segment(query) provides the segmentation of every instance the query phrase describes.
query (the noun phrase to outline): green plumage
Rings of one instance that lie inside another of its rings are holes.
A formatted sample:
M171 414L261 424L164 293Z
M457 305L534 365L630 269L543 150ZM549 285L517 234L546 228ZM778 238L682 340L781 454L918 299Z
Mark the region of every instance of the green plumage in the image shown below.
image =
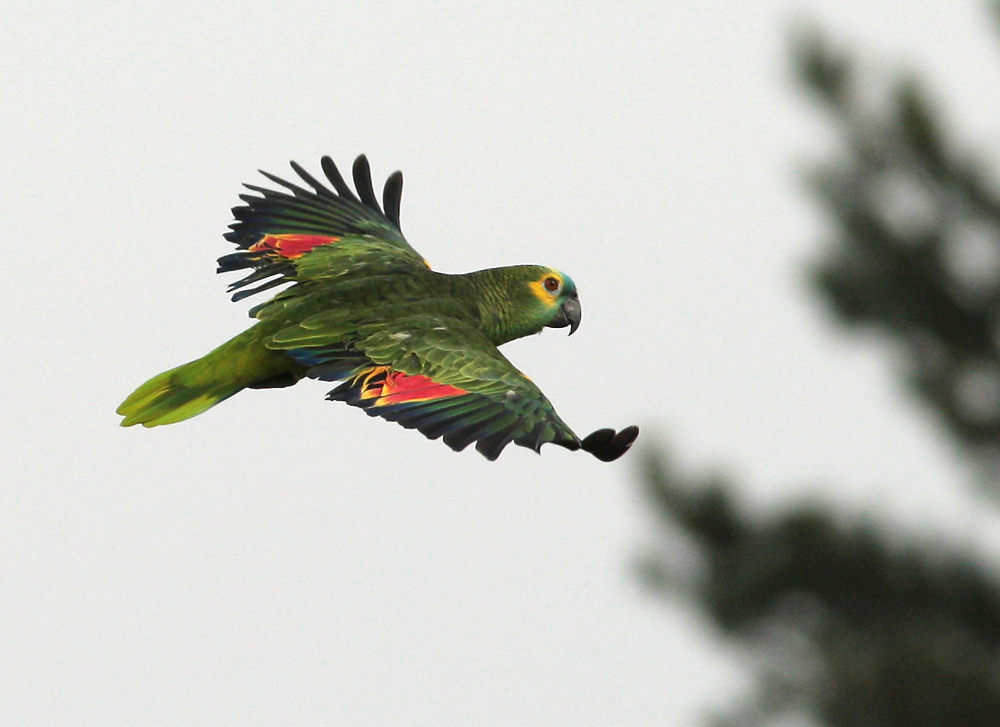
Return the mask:
M475 441L481 453L494 460L510 441L538 450L545 442L586 449L605 461L616 458L629 448L638 429L602 430L581 441L563 422L540 390L503 356L496 346L548 327L578 326L580 310L574 281L558 271L543 266L513 266L453 276L434 272L401 235L398 216L402 177L397 171L386 184L383 213L374 194L366 158L360 156L354 166L355 196L328 157L321 164L334 190L330 190L293 162L293 168L312 189L308 190L267 174L288 193L247 185L258 194L240 196L247 204L233 210L236 219L226 237L242 250L219 259L220 272L249 268L249 274L229 287L236 300L288 282L292 285L250 311L258 323L202 358L156 376L130 395L119 408L123 426L169 424L194 416L243 389L287 386L304 377L343 382L327 398L341 400L461 449Z

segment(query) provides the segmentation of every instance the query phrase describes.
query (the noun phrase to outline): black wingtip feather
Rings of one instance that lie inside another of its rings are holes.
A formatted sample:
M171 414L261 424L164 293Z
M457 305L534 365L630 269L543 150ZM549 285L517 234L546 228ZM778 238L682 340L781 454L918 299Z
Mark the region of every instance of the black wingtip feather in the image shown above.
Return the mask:
M356 188L361 200L365 205L377 210L381 211L378 201L373 188L370 166L366 156L363 154L357 157L354 163L352 172Z
M602 461L609 462L618 459L632 446L639 433L639 428L635 426L629 426L616 433L614 429L601 429L594 432L583 439L581 443L581 448L590 453Z
M306 197L314 196L309 191L299 186L264 170L258 170L259 173L274 183L284 187L292 192L295 196ZM247 184L246 187L264 192L268 191Z
M399 217L400 213L401 198L403 182L403 176L401 171L395 171L386 180L383 191L383 198L384 214L397 228L401 230L400 221Z
M289 282L287 278L283 277L275 277L256 287L241 290L232 294L231 299L233 302L237 302L253 295L270 289ZM251 281L243 280L238 283L245 284ZM273 271L271 275L278 275L279 271ZM233 286L230 286L230 291L234 290Z
M463 450L475 441L483 427L495 421L496 417L493 417L485 422L477 421L467 425L462 425L461 423L450 431L446 433L443 440L445 444L455 451L459 452Z
M290 161L290 165L299 177L312 187L317 196L329 199L336 199L337 195L330 191L327 187L317 180L307 171L295 161Z
M358 201L357 197L344 180L332 158L324 155L321 159L321 168L328 179L335 188L340 196L356 201Z
M248 195L244 193L239 195L239 198L251 205L266 201L268 194L274 194L274 191L262 186L244 182L243 186L248 189L260 193L261 196ZM252 207L238 207L232 209L243 209L252 212ZM267 174L263 172L261 174Z
M475 449L489 460L494 461L499 457L503 450L512 440L512 434L516 429L519 423L519 419L515 419L514 421L498 430L478 440Z
M252 256L250 256L243 252L237 252L228 254L218 258L217 261L218 267L216 272L220 273L255 267L258 261Z

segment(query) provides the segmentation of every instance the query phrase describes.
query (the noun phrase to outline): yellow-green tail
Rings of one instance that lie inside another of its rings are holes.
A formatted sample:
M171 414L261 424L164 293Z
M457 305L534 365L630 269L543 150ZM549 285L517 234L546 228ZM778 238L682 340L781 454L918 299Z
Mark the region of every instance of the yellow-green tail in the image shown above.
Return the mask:
M120 425L125 427L141 424L146 427L175 423L197 415L246 387L243 383L205 380L198 368L205 368L203 358L159 374L136 389L117 409L117 413L125 417Z
M138 424L149 427L175 423L195 416L247 387L257 388L290 385L303 375L304 369L281 352L266 349L252 327L201 358L157 375L136 389L116 410L124 418L120 425L126 427Z

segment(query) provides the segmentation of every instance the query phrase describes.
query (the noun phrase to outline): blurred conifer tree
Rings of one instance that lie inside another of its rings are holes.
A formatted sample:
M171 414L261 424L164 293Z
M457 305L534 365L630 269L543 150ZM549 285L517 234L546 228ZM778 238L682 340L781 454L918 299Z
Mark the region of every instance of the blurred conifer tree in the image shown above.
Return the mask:
M850 524L817 506L766 518L751 515L734 503L731 484L717 479L693 481L668 468L661 456L649 455L644 480L664 527L692 544L695 577L677 578L676 537L643 559L642 571L650 587L671 593L683 586L725 635L749 649L757 666L758 692L735 713L716 719L716 724L733 726L811 724L833 727L995 727L1000 724L1000 584L990 566L937 542L890 540L869 523ZM809 181L836 230L813 274L816 288L844 325L871 328L901 350L900 372L947 433L995 483L1000 461L1000 188L973 157L945 134L921 85L913 76L896 81L881 99L873 99L850 55L835 49L818 31L800 34L794 44L794 67L801 82L831 117L844 143L838 159L816 166Z

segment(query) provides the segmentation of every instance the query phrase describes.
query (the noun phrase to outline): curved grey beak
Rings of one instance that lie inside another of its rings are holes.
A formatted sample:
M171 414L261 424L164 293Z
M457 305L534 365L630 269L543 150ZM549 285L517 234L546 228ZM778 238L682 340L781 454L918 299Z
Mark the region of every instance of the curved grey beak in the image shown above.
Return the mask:
M581 308L577 293L573 293L563 304L554 318L546 327L560 328L570 326L569 336L576 331L580 324L581 316Z

